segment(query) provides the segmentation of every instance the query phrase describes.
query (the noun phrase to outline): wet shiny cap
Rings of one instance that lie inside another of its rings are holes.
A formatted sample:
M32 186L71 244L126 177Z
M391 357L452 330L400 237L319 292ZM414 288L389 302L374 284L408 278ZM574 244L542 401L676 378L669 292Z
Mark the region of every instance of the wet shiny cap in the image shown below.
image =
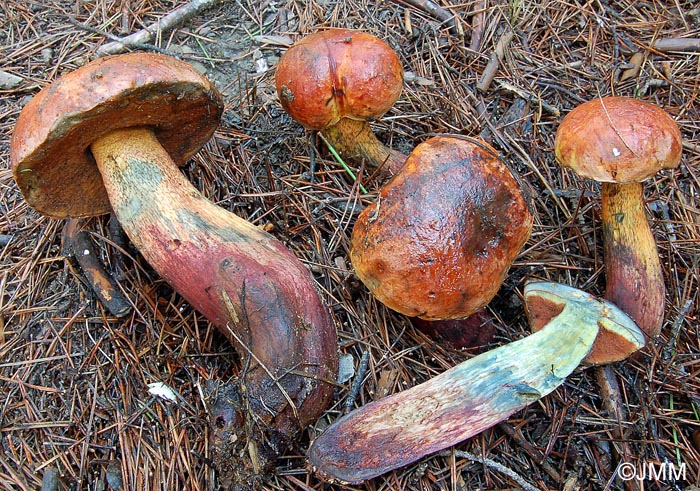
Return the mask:
M331 29L308 35L289 48L281 58L276 69L276 86L281 105L294 119L307 128L314 130L322 130L337 123L341 118L364 120L381 117L396 101L401 93L403 82L403 69L396 53L386 42L365 32L343 29Z

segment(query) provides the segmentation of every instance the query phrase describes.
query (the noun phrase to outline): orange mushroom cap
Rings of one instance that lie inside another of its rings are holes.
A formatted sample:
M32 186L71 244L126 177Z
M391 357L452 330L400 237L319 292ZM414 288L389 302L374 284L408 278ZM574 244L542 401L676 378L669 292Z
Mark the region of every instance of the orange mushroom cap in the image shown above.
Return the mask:
M518 183L493 148L486 144L456 137L438 136L417 146L407 159L405 167L383 188L377 201L362 212L353 228L350 258L356 273L373 294L388 307L403 314L429 320L465 318L487 304L497 292L515 258L529 237L533 218Z
M100 173L89 150L92 142L116 129L143 126L151 128L161 144L177 164L182 165L210 139L219 122L223 108L222 97L213 85L189 64L165 55L149 53L131 53L98 59L60 78L37 94L23 109L17 121L10 148L10 159L14 177L28 204L42 213L58 218L92 216L109 212L110 206Z
M581 176L602 182L630 183L643 181L665 168L674 168L679 165L682 149L682 137L678 124L662 109L649 103L626 97L603 97L586 102L576 107L562 120L555 137L555 155L561 165L568 167Z
M305 37L288 49L279 61L276 71L276 86L281 105L296 121L311 130L322 130L337 123L341 118L365 120L382 116L396 101L401 93L403 81L403 69L396 53L387 43L368 33L344 29L332 29L311 34Z

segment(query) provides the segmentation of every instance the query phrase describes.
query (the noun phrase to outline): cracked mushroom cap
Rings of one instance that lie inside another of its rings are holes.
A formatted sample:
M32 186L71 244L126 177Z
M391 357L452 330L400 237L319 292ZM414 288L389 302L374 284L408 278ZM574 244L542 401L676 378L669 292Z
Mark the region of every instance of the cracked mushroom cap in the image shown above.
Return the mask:
M555 138L555 155L560 164L571 169L581 176L602 182L630 183L643 181L663 169L678 167L682 150L682 138L678 124L662 109L649 103L626 97L604 97L589 101L578 106L565 116L558 128Z
M376 37L364 32L344 29L332 29L314 33L303 38L287 50L278 63L275 76L277 90L281 105L296 121L311 130L322 130L337 123L342 118L365 120L380 117L390 109L401 93L403 82L403 69L396 53L388 44Z
M430 320L465 318L489 303L497 292L514 260L530 236L533 218L519 184L493 148L482 142L455 137L437 136L419 144L409 156L404 167L381 191L377 202L367 207L359 216L352 233L350 258L357 275L377 299L390 308L405 315Z
M132 127L151 127L160 143L178 165L182 165L210 139L219 122L223 107L222 98L215 86L188 64L170 56L148 53L131 53L98 59L60 78L38 93L23 109L17 121L11 142L10 159L14 177L27 202L40 213L59 218L93 216L109 212L110 206L102 179L90 150L91 143L114 130Z

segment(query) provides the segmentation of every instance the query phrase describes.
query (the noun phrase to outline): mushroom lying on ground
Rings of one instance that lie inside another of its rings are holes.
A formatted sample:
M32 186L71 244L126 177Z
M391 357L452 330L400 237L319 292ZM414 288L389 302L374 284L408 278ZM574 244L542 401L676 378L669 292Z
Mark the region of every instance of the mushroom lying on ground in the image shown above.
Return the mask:
M659 107L640 101L623 97L604 97L587 102L575 108L562 120L555 137L555 155L560 164L570 168L579 175L602 182L601 214L606 275L606 297L630 315L651 339L658 335L663 323L665 307L665 287L661 264L654 237L645 214L642 181L662 170L676 167L680 161L682 142L680 130L674 120ZM591 355L591 361L595 360L606 340L600 339ZM621 350L620 359L626 358L630 353Z
M352 231L350 256L355 272L376 298L390 308L403 314L428 320L459 319L470 316L486 305L496 294L515 258L530 235L533 219L519 185L493 148L480 141L457 137L438 136L421 143L409 156L404 167L383 187L377 200L360 214Z
M645 346L645 335L637 323L601 323L599 327L599 332L591 352L586 357L584 361L588 364L595 365L602 365L622 360L624 355L629 356ZM530 327L533 332L539 331L548 325L561 311L564 306L559 301L546 301L546 297L540 297L537 302L526 303L526 311ZM576 295L579 290L565 285L556 284L556 289L560 292L560 296L566 296L564 292L569 292ZM536 284L532 284L526 291L526 300L528 293L532 294Z
M492 426L556 389L589 353L601 325L620 332L633 332L638 329L630 318L611 303L596 298L580 290L550 282L536 282L526 285L524 296L529 310L536 311L557 306L558 313L538 332L470 359L417 386L370 403L342 417L326 429L312 444L309 450L309 463L323 479L346 483L358 483L414 462L425 456L458 443Z
M344 29L331 29L311 34L298 41L283 54L276 69L276 86L281 105L294 119L308 129L321 132L329 142L341 155L366 159L368 163L394 173L403 166L405 156L386 147L376 138L368 121L382 116L396 101L401 93L403 81L403 69L396 53L383 41L367 33Z
M11 162L14 176L27 201L40 212L55 217L99 215L113 209L125 231L148 262L192 305L225 334L246 362L246 373L220 390L210 402L213 433L213 456L224 483L250 482L273 467L275 457L298 431L321 414L331 399L337 362L336 331L328 309L323 305L307 269L284 245L254 225L208 201L177 169L212 136L222 112L222 98L213 85L186 63L167 56L141 53L102 58L60 78L33 98L20 113L11 144Z

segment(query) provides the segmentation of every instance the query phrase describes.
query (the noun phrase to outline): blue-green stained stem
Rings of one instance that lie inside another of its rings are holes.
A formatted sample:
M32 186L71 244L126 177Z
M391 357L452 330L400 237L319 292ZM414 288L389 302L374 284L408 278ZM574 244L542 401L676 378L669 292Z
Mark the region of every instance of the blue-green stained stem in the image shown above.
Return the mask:
M339 419L314 441L309 451L309 460L320 476L332 481L357 483L411 463L427 455L458 443L492 426L556 389L588 354L598 333L600 324L612 323L621 324L633 323L627 316L611 304L597 299L579 290L552 283L539 282L528 285L525 293L527 302L534 305L540 302L561 311L538 332L470 359L417 386L368 404Z

